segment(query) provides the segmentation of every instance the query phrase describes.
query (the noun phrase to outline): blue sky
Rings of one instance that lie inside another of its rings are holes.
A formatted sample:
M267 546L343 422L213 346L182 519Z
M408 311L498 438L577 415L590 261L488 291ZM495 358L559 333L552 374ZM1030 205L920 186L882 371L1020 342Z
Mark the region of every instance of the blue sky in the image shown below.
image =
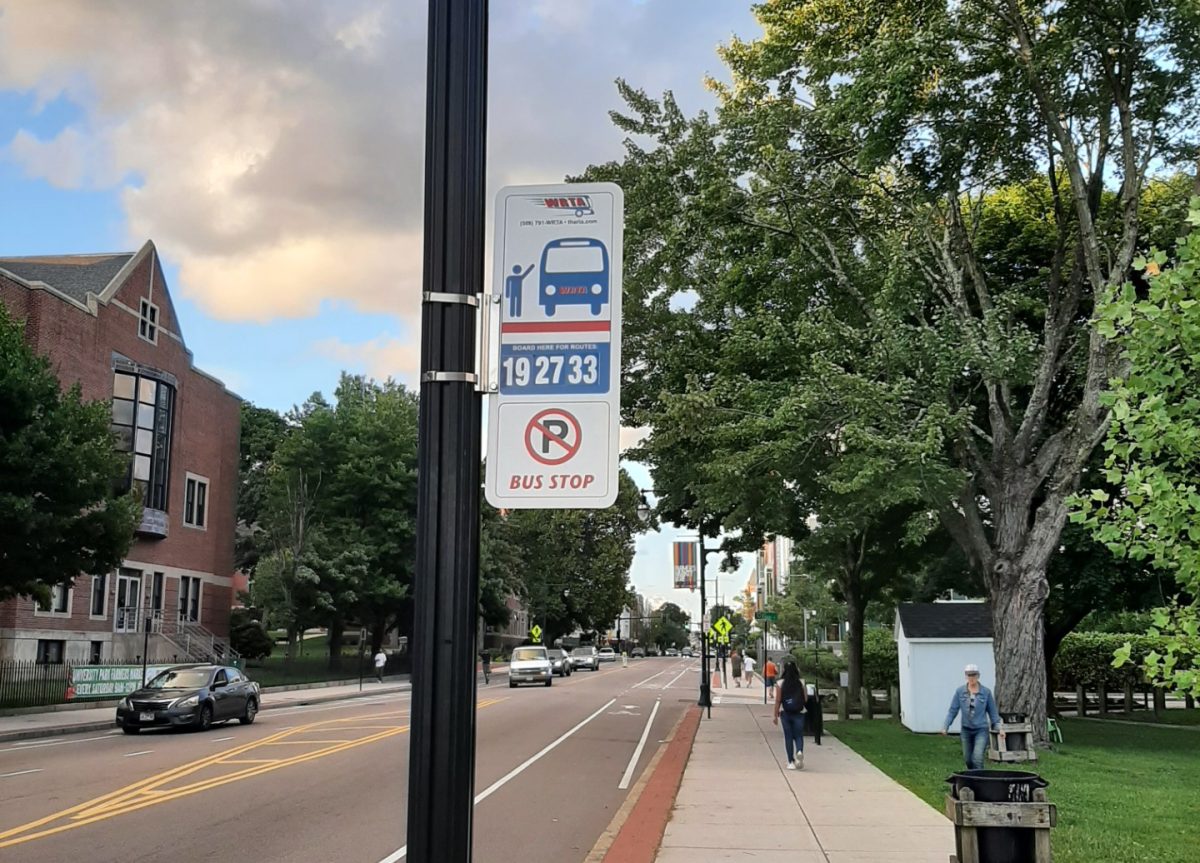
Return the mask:
M412 382L417 363L423 149L425 3L414 0L309 0L202 5L184 0L30 3L0 2L0 255L136 250L148 237L158 245L188 344L201 367L256 404L284 411L318 389L329 393L342 369ZM733 36L757 33L748 3L734 0L492 0L488 192L513 182L555 182L593 162L620 157L622 137L606 114L619 106L613 82L619 76L655 95L671 88L686 111L713 107L702 77L723 72L715 47ZM698 597L669 586L671 528L641 538L631 580L641 592L698 611ZM643 465L627 465L641 487L653 484Z

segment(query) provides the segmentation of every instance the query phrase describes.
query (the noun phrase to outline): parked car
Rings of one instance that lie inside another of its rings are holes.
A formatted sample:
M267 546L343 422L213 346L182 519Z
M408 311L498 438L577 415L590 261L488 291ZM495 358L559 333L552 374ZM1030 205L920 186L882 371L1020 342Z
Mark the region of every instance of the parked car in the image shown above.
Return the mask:
M686 647L682 649L681 654L683 657L687 657L689 658L694 657L694 653L692 647Z
M616 660L616 654L613 648L609 647L600 649L598 656L600 662L612 662Z
M218 665L190 665L169 668L158 674L143 687L121 699L116 710L116 724L127 734L135 734L144 728L181 726L207 730L213 723L236 719L243 724L253 723L261 704L260 685L248 679L238 668Z
M572 664L575 669L584 668L594 671L599 670L599 654L597 650L594 646L581 646L574 649L571 654L571 658Z
M551 658L546 647L539 645L518 647L513 650L508 668L509 686L515 688L522 683L542 683L547 687L552 686L554 673Z
M679 657L679 649L673 648L667 648L665 654L668 657Z
M552 648L548 651L554 674L561 677L571 676L573 665L570 656L564 650Z
M631 658L646 658L646 650L641 647L634 647L631 653Z

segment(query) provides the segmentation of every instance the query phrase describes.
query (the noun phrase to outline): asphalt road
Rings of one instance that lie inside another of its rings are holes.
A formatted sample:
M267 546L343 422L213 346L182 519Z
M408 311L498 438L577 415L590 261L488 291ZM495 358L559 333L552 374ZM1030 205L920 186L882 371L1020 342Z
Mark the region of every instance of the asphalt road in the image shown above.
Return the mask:
M126 736L119 733L88 734L0 744L0 859L8 863L60 863L64 861L155 863L163 860L378 863L403 861L407 787L409 695L401 694L265 711L254 725L223 724L206 733L165 731ZM697 694L699 664L693 660L647 659L557 679L552 687L509 688L502 672L478 690L475 838L475 863L567 863L584 860L660 743Z

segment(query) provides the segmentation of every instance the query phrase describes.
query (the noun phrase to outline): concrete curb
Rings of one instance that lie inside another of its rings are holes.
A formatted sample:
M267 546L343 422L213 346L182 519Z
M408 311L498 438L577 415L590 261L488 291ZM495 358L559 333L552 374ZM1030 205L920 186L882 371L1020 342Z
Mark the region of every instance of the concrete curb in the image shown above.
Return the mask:
M45 737L53 737L76 733L85 733L112 730L115 726L115 719L36 728L21 729L14 731L0 731L0 743ZM410 691L412 686L409 682L390 686L386 684L380 688L365 689L361 692L347 693L332 695L319 695L309 698L273 704L266 702L261 705L261 711L268 711L276 708L305 706ZM295 691L298 687L289 687L284 690L272 688L275 692L284 691ZM263 695L269 695L272 690L263 690ZM113 701L110 705L115 709L117 702ZM328 688L327 684L318 688Z
M673 737L662 752L661 760L652 769L648 767L646 781L603 859L607 863L654 863L667 825L670 820L675 801L700 723L702 710L699 706L692 706L684 714Z

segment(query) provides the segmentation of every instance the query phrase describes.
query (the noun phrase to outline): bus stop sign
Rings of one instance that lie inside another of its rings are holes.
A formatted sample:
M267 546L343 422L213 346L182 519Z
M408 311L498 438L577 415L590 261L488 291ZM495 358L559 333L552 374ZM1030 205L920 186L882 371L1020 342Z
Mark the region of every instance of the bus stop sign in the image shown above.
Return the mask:
M617 494L620 406L623 193L614 183L506 187L498 193L496 205L492 304L500 304L498 361L489 388L488 441L485 490L488 502L499 508L604 508L614 504Z

